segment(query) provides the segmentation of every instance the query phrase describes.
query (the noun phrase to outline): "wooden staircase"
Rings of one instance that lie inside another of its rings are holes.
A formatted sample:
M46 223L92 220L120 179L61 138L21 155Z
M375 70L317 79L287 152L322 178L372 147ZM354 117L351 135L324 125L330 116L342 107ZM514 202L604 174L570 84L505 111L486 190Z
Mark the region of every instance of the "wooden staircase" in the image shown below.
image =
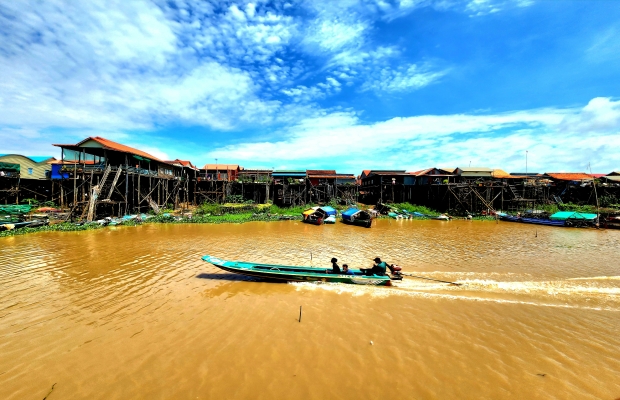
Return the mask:
M522 196L518 194L516 187L513 185L508 185L508 190L513 197L514 200L520 200L524 198Z
M100 201L110 201L110 199L114 191L114 190L122 172L122 168L117 168L117 170L113 180L109 188L107 196L103 199ZM108 189L108 186L106 185L105 189Z
M93 186L92 189L89 201L87 218L86 219L87 222L91 222L93 219L95 211L97 201L102 188L106 185L106 183L111 171L111 166L108 165L104 172L102 177L98 185Z

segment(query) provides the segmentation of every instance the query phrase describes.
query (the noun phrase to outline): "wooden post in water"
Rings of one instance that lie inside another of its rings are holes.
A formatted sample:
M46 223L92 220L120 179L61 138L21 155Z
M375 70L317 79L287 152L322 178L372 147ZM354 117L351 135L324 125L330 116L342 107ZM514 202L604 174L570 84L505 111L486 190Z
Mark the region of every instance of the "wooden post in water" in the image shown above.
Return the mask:
M300 311L299 318L298 322L301 322L302 314L302 306L300 306Z

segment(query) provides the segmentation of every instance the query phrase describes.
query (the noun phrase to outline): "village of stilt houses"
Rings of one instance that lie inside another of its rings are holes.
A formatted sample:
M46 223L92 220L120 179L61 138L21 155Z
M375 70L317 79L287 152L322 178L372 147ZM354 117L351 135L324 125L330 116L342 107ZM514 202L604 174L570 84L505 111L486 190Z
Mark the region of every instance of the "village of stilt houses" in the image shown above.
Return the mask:
M286 220L297 220L316 225L343 223L371 228L376 218L451 220L457 218L502 221L565 227L620 228L620 170L605 173L520 171L511 172L489 167L431 167L417 171L395 170L364 170L357 174L325 170L289 170L245 168L236 164L209 163L199 166L186 159L162 160L143 151L100 137L89 137L75 144L55 144L61 155L35 157L16 154L0 154L0 230L4 235L41 230L66 230L95 228L108 225L128 225L146 222L232 222Z

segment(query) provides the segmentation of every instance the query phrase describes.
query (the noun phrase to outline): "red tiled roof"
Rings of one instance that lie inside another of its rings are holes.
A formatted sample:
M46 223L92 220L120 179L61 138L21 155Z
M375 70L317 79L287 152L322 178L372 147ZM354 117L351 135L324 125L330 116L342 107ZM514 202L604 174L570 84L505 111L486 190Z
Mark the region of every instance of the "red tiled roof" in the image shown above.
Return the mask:
M331 175L308 175L309 178L313 178L320 179L318 178L325 179L355 179L355 176L352 174L335 174Z
M558 180L572 181L589 180L593 180L592 176L589 175L585 173L545 173L546 176L548 176L553 179Z
M429 168L425 169L413 172L409 172L407 173L416 176L423 175L434 169L435 168Z
M173 164L180 164L185 167L188 167L194 169L199 169L195 166L189 161L177 159L174 160L166 160L165 162Z
M97 136L93 137L89 137L85 139L74 145L68 145L54 144L54 146L61 147L80 147L84 143L90 140L96 141L101 144L104 148L108 149L140 156L153 160L161 162L166 163L166 162L152 155L140 150L119 143L100 137Z

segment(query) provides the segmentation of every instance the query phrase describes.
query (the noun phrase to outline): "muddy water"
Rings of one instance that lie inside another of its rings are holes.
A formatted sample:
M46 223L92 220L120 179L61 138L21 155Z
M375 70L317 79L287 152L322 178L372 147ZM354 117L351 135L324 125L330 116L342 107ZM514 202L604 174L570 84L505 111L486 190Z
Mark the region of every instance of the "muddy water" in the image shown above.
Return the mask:
M104 398L109 399L223 399L233 398L278 399L474 398L611 399L620 398L620 232L553 228L489 222L381 221L372 230L339 224L318 227L288 222L233 225L157 225L68 233L46 233L0 239L0 399L42 399L56 383L48 399ZM331 284L283 284L253 281L221 271L199 260L206 253L223 258L328 267L332 255L354 267L367 266L377 254L399 264L409 273L464 283L459 287L411 278L392 288ZM303 308L302 321L298 322L300 304Z

